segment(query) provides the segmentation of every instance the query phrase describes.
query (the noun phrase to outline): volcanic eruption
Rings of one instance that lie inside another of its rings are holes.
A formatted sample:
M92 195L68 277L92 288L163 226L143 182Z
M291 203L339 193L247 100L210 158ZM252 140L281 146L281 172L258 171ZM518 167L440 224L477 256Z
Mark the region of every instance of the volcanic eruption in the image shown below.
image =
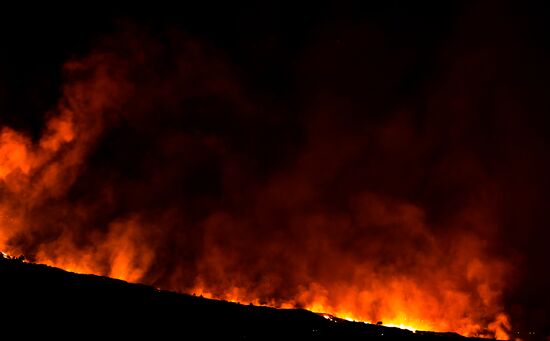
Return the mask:
M176 27L148 28L127 20L94 42L85 53L72 56L62 67L63 85L54 106L26 126L3 125L0 132L0 251L75 272L107 276L175 291L238 302L281 307L299 307L348 319L421 330L451 331L470 336L509 338L512 328L510 297L525 275L517 268L528 263L520 231L523 216L531 234L541 231L537 213L547 201L538 179L548 168L548 158L540 132L540 118L532 89L538 89L538 82L514 71L521 60L509 42L524 43L517 35L485 45L499 30L472 30L483 26L476 14L484 8L475 6L469 19L453 17L452 26L457 28L443 44L415 36L429 47L411 47L387 27L359 21L343 24L336 20L309 32L306 41L287 61L271 62L292 75L280 82L291 89L254 87L254 78L245 72L261 73L262 62L249 66L219 44ZM493 23L514 33L514 26L495 19ZM258 46L257 58L270 60ZM284 44L273 37L266 45Z

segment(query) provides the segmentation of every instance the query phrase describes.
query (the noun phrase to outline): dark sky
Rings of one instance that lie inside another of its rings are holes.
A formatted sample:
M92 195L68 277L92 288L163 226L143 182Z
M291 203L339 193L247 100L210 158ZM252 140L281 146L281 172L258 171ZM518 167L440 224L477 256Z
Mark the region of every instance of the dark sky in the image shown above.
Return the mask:
M25 210L40 218L29 219L31 227L13 235L9 244L31 255L46 251L52 240L69 239L74 248L85 247L99 234L118 220L163 225L151 248L157 265L149 266L141 281L177 290L193 288L199 278L216 291L225 290L215 270L247 272L231 283L262 282L266 264L253 260L261 250L250 250L238 241L227 241L229 235L240 234L246 245L259 244L258 249L276 249L281 263L270 268L270 289L260 292L260 297L295 296L294 287L331 278L314 259L324 252L341 258L352 269L369 257L378 257L373 268L402 274L410 250L422 250L427 239L441 248L457 246L457 254L486 261L490 270L506 268L482 284L501 294L502 307L512 318L514 329L549 333L550 309L548 250L550 107L550 34L549 11L542 2L494 1L321 1L309 4L268 1L219 4L210 1L175 5L104 6L14 9L3 11L0 18L0 124L29 135L36 144L61 98L68 97L63 84L73 84L75 77L64 65L70 60L82 60L108 51L109 72L123 72L122 101L101 122L101 133L91 136L83 161L66 189ZM415 207L429 236L419 241L409 234L409 223L387 222L379 215L400 215L403 207ZM441 254L421 251L411 267L469 269L472 263L423 261L425 257ZM289 278L293 267L314 269L306 277L289 280L291 288L277 285L280 278ZM222 266L205 256L205 247L233 256ZM69 217L81 227L67 235L62 220ZM396 233L361 227L395 224ZM311 254L304 263L292 261L305 247ZM330 246L320 251L308 242L317 240ZM68 206L86 213L77 216L64 212ZM333 276L344 283L349 275L337 273ZM2 190L3 203L14 195Z
M85 54L102 35L115 31L122 22L128 21L153 31L169 28L180 29L198 39L204 39L222 51L234 64L246 85L258 92L258 96L270 97L274 102L295 103L297 83L296 70L311 44L319 44L331 49L343 44L348 48L358 48L356 59L361 59L367 51L359 42L363 30L370 26L386 39L384 48L394 52L409 53L415 69L404 81L401 92L412 91L416 84L432 73L435 50L445 42L445 36L452 34L454 18L462 12L464 5L426 3L418 5L395 2L364 4L360 2L321 2L315 6L269 1L261 3L247 2L237 6L206 1L201 3L186 2L176 5L150 7L145 5L134 7L114 6L90 7L86 9L61 7L30 11L20 9L4 12L2 23L2 83L9 82L9 87L3 85L10 94L2 99L2 111L11 113L13 125L23 113L38 112L38 117L56 101L61 82L60 68L68 58ZM388 51L376 51L377 58L383 58Z

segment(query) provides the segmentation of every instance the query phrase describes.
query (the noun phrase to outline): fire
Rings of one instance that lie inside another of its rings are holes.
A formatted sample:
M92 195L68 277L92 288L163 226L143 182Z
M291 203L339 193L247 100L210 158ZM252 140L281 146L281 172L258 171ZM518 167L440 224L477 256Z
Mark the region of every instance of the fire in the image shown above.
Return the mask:
M416 332L416 330L428 330L430 329L425 329L421 327L419 328L412 327L404 324L397 324L399 325L393 324L386 324L387 327L391 327L403 329L408 330L414 332Z
M500 314L495 321L489 325L489 332L482 332L481 326L467 317L460 321L449 320L446 315L438 319L430 309L430 305L423 305L423 301L415 302L417 308L413 309L402 306L392 307L375 318L364 311L350 309L357 303L351 302L338 302L337 307L326 304L326 300L314 301L310 304L303 305L291 300L285 301L274 300L267 303L249 299L238 295L239 290L234 289L232 293L227 292L219 296L200 288L196 288L195 292L207 298L215 298L232 302L271 306L281 308L294 308L298 306L318 313L323 317L331 321L336 321L334 317L353 322L363 322L371 324L381 324L388 327L393 327L408 330L412 332L421 331L455 332L465 336L490 337L495 337L500 340L509 339L506 330L510 330L510 325L505 314ZM389 300L400 300L400 298L393 298L391 293L384 292L378 294Z
M332 315L324 313L320 313L320 317L321 316L330 321L334 321L334 319Z
M278 119L258 117L224 65L194 44L175 43L180 54L166 62L165 50L157 42L137 41L125 36L122 43L108 46L112 53L95 52L82 60L69 62L65 67L67 80L59 104L47 114L43 130L38 138L5 126L0 132L0 248L9 254L25 254L34 261L80 273L90 273L233 302L288 308L303 308L348 320L376 323L412 330L451 331L470 336L481 335L505 338L511 326L501 298L513 266L490 247L499 229L499 184L484 172L483 163L460 148L437 158L441 140L452 134L455 145L461 136L455 129L451 134L413 131L401 113L362 132L334 125L324 112L306 120L301 147L272 170L262 163L263 151L258 152L250 141L264 138L267 146L278 140L280 132L262 137L262 126ZM215 108L196 109L207 98ZM452 196L448 207L440 203L442 195ZM174 129L194 123L197 130ZM143 49L142 44L151 44L152 49ZM174 70L155 65L172 65ZM214 127L200 125L218 122Z
M404 329L412 332L421 331L432 331L445 332L452 331L465 336L495 338L499 340L505 340L510 339L507 332L511 328L508 318L505 314L498 315L495 321L491 322L488 327L489 332L481 332L481 325L473 324L471 319L465 318L461 328L457 328L447 320L441 319L424 320L425 317L430 317L431 313L423 307L421 301L417 302L418 307L416 315L412 315L407 316L407 309L402 307L394 310L397 314L388 311L386 315L379 315L379 317L389 317L382 321L374 319L369 319L369 316L359 311L352 312L346 309L337 309L322 302L318 301L301 307L314 312L318 312L319 315L332 322L337 322L336 318L353 322L362 322L372 324L382 324L383 326ZM216 295L201 288L195 288L195 294L208 298L220 299L231 302L258 305L265 305L280 308L296 308L296 301L272 301L268 303L261 303L257 299L252 301L238 295L239 290L234 288L232 292L227 292L221 295ZM345 302L340 302L340 306L345 306L350 303Z

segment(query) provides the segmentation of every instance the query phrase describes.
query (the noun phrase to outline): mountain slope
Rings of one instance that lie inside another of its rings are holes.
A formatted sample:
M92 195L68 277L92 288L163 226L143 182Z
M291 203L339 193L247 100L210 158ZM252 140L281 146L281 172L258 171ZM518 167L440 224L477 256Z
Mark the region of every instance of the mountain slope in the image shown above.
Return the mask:
M80 275L47 266L27 263L17 260L0 257L0 297L2 316L0 323L3 332L18 332L23 337L33 336L67 338L121 336L125 339L140 338L149 334L156 339L272 339L323 340L327 339L350 340L354 339L449 340L467 340L456 334L448 333L412 332L400 329L347 321L332 317L330 319L308 311L297 309L279 309L245 305L162 291L151 287L93 275Z

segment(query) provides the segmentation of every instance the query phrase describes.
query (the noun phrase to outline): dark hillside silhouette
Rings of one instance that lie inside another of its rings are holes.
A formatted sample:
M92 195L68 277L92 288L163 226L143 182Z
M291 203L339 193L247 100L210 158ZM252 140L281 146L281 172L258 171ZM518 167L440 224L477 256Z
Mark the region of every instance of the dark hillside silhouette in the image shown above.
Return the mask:
M23 259L0 257L0 298L3 317L2 330L7 333L16 332L24 339L33 336L78 339L91 336L110 338L116 336L132 339L150 335L155 339L231 339L258 340L262 339L335 340L373 339L388 340L472 340L452 333L412 332L400 329L343 320L333 317L329 319L315 313L298 309L278 309L239 304L158 290L151 287L93 275L79 275L43 265L25 263Z

